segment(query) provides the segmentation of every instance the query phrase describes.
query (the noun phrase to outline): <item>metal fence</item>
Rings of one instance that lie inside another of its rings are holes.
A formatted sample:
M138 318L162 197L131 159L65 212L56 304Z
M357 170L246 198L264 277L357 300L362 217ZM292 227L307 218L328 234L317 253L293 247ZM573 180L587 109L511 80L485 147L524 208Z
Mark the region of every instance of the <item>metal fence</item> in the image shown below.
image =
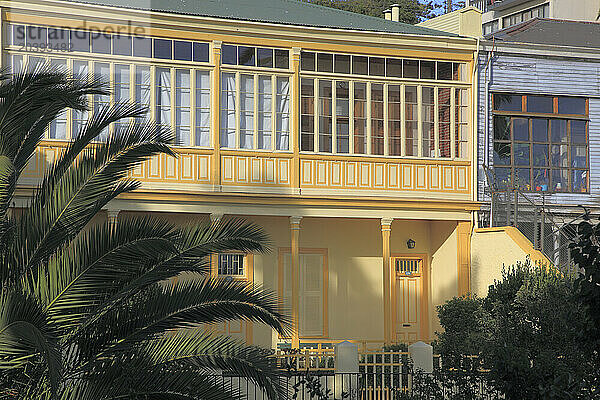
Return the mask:
M546 200L550 194L545 192L535 193L523 192L517 184L508 182L498 188L493 171L488 169L486 173L488 184L484 192L489 201L488 207L482 209L482 226L495 227L511 226L515 227L529 239L536 250L540 251L557 267L564 273L570 275L576 274L577 270L572 261L569 246L577 236L577 224L584 220L589 220L590 216L587 210L582 207L580 212L561 214L551 211L551 207Z

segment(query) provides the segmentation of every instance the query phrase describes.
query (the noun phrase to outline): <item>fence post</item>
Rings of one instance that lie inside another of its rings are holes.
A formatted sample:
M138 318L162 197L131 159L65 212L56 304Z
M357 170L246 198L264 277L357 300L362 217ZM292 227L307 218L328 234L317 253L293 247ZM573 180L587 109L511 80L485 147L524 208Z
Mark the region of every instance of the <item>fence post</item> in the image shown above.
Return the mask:
M359 363L358 346L355 344L348 341L344 341L334 345L335 371L334 398L342 398L343 392L349 395L345 398L354 400L359 398L358 384L359 368Z
M433 347L430 345L421 341L409 345L408 349L411 357L412 358L414 371L420 370L424 373L433 373Z

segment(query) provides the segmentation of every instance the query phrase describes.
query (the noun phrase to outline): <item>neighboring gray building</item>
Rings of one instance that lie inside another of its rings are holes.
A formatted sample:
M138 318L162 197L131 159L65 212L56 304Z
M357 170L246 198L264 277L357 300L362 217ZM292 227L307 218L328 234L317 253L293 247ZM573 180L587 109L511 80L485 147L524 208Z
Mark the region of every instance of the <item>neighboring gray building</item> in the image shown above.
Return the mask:
M595 21L598 16L598 12L600 8L600 0L468 0L467 5L476 7L482 11L483 33L486 35L518 24L536 18L546 18L561 19L583 21Z
M571 223L576 222L583 212L583 205L596 216L600 208L600 24L537 18L487 36L482 42L479 63L479 125L478 134L479 152L479 199L488 205L486 212L482 213L482 225L492 226L515 224L540 248L555 261L563 263L568 259L567 240L574 232ZM514 206L514 191L507 200L506 189L513 189L515 184L520 193L517 211ZM495 193L493 215L489 216L490 193ZM546 223L542 229L541 221L542 215ZM539 213L544 203L544 214Z

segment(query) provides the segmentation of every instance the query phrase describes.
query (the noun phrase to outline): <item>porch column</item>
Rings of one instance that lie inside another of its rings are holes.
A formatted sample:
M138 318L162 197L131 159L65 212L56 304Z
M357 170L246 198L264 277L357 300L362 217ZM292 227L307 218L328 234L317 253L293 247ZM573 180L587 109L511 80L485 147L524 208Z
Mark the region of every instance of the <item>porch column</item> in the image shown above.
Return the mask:
M470 248L471 230L472 226L470 221L465 222L458 222L457 229L457 239L458 245L457 254L458 258L457 263L458 269L457 273L458 277L458 296L464 296L470 293Z
M292 295L292 348L299 348L299 244L300 224L302 217L292 216L290 219L291 243L291 259Z
M118 221L118 216L120 212L120 210L116 209L109 209L108 211L107 209L108 220L110 227L113 228L115 227Z
M384 328L384 340L386 344L392 343L392 315L391 311L392 307L391 290L391 279L390 260L391 256L390 249L391 223L392 225L393 218L382 218L381 221L383 269L383 294Z

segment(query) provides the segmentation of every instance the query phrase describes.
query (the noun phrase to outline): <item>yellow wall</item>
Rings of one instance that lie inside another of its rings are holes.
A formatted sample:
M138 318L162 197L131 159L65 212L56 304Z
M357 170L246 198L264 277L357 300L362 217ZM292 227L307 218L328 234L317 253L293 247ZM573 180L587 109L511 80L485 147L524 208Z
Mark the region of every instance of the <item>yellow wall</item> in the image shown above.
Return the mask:
M551 265L550 261L541 253L533 248L532 244L515 227L503 227L501 228L494 228L476 229L472 237L471 246L471 285L472 293L484 298L487 294L488 288L496 280L501 279L503 265L509 266L514 265L518 261L524 262L528 256L535 265Z
M447 32L454 33L462 36L477 37L482 37L482 15L481 11L474 7L467 7L425 21L418 24L418 25Z

